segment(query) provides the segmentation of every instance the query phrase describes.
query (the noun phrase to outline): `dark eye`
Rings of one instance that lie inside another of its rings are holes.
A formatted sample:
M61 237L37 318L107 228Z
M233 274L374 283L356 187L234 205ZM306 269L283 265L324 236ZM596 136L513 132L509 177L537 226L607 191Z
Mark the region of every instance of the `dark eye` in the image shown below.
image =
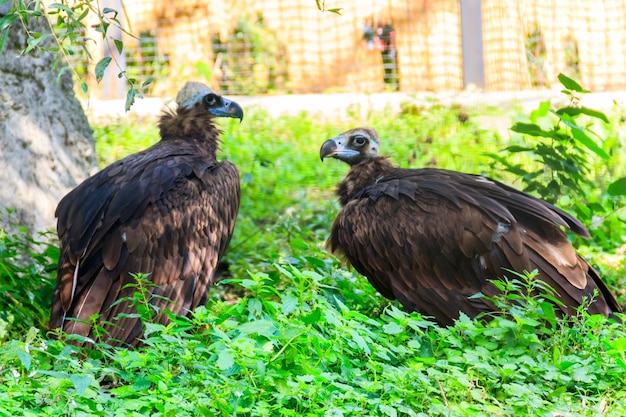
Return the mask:
M367 141L366 137L362 135L357 135L353 137L353 143L358 146L364 146Z
M204 96L203 101L206 107L214 107L220 104L221 100L221 99L218 95L211 93Z

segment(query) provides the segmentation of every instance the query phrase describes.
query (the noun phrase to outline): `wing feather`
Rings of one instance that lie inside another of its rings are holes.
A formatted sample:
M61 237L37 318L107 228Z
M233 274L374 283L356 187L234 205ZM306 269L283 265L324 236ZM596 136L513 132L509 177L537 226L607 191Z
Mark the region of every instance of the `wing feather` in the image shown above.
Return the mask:
M86 320L97 312L103 322L113 321L119 313L130 311L125 302L109 307L116 299L133 296L134 288L123 288L134 281L129 273L149 273L151 281L160 286L152 289L153 293L171 299L171 304L155 301L177 313L194 308L204 299L213 278L214 271L230 240L239 206L239 175L235 166L229 162L209 162L194 149L184 150L185 142L171 145L161 143L154 146L171 146L156 153L170 155L164 159L154 159L155 150L142 152L115 163L89 179L66 196L57 207L58 230L62 248L57 288L51 319L52 328L66 316ZM105 325L112 338L133 344L141 327L136 319L126 318L113 325ZM92 329L68 321L74 330L87 336ZM76 286L75 294L67 289ZM162 313L157 319L164 320Z
M588 232L577 219L550 204L495 181L478 176L437 169L391 169L346 203L333 224L328 242L329 249L344 257L385 297L399 300L406 308L420 311L445 324L451 324L461 311L471 316L493 310L494 306L483 298L470 298L478 292L492 296L499 291L490 281L507 274L507 269L521 272L539 269L539 277L554 287L565 304L564 312L568 313L596 288L600 289L601 299L596 310L606 315L619 310L618 304L590 266L577 255L559 225L587 237Z

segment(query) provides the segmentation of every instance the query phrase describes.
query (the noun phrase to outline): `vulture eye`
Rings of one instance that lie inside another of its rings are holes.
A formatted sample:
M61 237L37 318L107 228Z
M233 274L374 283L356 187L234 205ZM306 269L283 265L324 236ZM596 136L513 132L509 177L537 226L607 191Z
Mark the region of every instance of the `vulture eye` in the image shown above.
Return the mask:
M366 144L367 140L365 136L361 135L357 135L353 137L353 143L358 146L362 146Z
M215 107L219 105L221 105L221 97L215 94L211 93L204 96L203 101L206 106L210 108L211 107Z

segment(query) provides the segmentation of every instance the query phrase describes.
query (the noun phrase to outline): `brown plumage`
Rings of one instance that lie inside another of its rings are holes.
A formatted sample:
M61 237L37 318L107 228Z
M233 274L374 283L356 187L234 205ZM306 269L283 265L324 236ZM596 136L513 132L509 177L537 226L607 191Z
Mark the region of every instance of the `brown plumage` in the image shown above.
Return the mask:
M111 344L136 346L143 332L140 319L131 317L115 319L121 313L137 313L127 301L112 305L119 299L132 296L136 289L124 287L135 282L130 273L149 273L149 280L156 285L148 290L154 295L151 302L160 309L156 321L167 323L166 308L177 314L185 314L206 301L208 290L213 281L215 270L231 238L239 206L240 196L239 174L235 166L228 161L217 162L216 155L220 132L214 124L214 117L243 118L243 111L238 104L220 96L201 83L187 83L177 96L177 111L163 113L159 122L161 140L150 148L117 161L81 183L61 200L56 211L60 251L57 282L51 312L50 329L61 328L66 332L94 338L93 328L85 322L93 315L98 313L100 322L109 333L108 340Z
M380 140L376 131L370 128L356 128L324 143L320 151L321 158L333 157L349 164L351 168L337 190L342 209L333 223L327 246L330 250L345 259L385 297L399 300L406 309L420 312L445 325L452 324L461 311L471 317L497 309L484 298L471 297L479 292L489 296L499 294L498 288L489 281L507 276L507 269L520 272L538 270L538 278L554 288L563 304L562 314L572 314L584 297L590 298L597 288L598 297L589 308L589 312L608 316L621 309L594 269L576 253L560 226L567 228L584 237L588 237L588 231L577 219L546 202L485 177L440 169L395 169L387 158L378 156Z

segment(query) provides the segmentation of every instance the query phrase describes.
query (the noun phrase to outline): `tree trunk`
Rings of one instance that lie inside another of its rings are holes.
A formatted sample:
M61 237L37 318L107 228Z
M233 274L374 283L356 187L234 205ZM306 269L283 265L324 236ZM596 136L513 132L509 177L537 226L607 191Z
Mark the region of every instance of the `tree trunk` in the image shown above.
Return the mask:
M34 50L24 56L19 55L26 46L28 34L20 23L16 22L9 30L6 48L0 55L0 185L0 228L14 231L18 224L27 226L32 234L54 228L56 223L54 213L58 201L71 189L96 169L95 147L91 128L80 104L74 95L72 78L68 70L60 77L54 66L55 56L51 53ZM44 17L39 18L29 17L28 28L31 32L50 33ZM0 12L0 17L9 12L5 6ZM15 209L9 216L5 208Z

